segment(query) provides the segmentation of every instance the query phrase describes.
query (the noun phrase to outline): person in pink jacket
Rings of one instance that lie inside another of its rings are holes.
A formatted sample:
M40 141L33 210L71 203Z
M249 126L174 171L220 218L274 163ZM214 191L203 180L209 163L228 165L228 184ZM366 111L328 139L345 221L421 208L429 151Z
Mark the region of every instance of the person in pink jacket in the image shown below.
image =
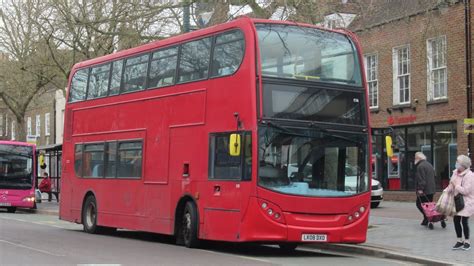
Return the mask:
M471 164L470 158L464 155L457 156L456 166L456 170L454 170L449 185L445 190L450 193L454 193L454 195L461 194L463 195L465 207L455 215L453 219L456 233L458 239L457 243L453 246L453 250L457 250L461 249L466 250L470 250L469 231L469 217L474 214L474 173L470 170ZM464 231L464 242L462 239L462 234Z

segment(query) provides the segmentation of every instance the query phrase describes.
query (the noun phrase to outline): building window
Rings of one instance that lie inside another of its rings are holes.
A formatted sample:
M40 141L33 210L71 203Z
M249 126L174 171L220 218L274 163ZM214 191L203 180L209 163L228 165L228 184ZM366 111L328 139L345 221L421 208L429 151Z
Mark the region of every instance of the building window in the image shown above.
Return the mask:
M378 70L377 72L378 64L378 58L376 54L372 55L366 55L365 57L366 75L368 85L369 93L369 104L370 108L378 108Z
M40 115L36 115L36 135L38 138L41 134L40 135L41 129L41 122Z
M11 124L11 140L15 140L16 138L15 132L16 130L16 125L15 121L12 121Z
M45 136L50 136L50 113L46 113L45 116Z
M408 45L403 47L395 48L393 50L393 104L397 105L410 103L410 50Z
M442 99L447 99L447 80L446 47L446 36L443 36L427 40L427 49L428 63L427 72L428 82L428 100L430 101Z
M31 117L27 117L27 135L30 136L32 135L32 121Z

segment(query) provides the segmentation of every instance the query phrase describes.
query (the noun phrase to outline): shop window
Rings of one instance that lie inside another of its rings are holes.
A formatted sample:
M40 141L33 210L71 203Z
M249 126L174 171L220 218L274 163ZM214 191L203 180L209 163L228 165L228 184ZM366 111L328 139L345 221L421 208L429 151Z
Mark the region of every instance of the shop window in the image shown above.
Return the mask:
M437 188L440 189L448 185L450 176L452 175L452 170L454 170L454 165L456 160L457 154L457 134L456 123L446 124L434 125L433 129L433 138L434 148L433 153L434 165L436 173L436 180Z

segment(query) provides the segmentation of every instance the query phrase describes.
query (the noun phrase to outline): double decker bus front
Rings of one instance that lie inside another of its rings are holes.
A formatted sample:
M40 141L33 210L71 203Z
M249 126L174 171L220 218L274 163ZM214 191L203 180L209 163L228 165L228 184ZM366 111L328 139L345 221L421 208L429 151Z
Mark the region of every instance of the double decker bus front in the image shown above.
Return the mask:
M33 146L21 145L3 142L0 145L0 207L5 207L11 212L16 210L16 207L25 208L33 208L35 203L34 186L34 151Z
M261 77L260 92L261 117L258 127L258 150L257 195L252 209L258 209L254 216L255 224L260 230L251 237L277 241L298 242L346 242L359 243L365 241L368 223L368 211L370 200L368 170L369 133L366 100L366 91L363 83L359 55L356 44L345 34L289 24L256 23L259 47Z

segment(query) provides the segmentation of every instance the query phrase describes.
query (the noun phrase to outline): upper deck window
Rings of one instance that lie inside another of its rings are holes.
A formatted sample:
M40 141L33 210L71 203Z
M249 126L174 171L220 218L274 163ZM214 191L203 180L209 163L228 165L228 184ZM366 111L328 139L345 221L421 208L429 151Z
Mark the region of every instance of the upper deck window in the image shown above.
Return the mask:
M81 69L83 70L78 70L74 75L72 81L71 89L69 97L69 101L72 102L80 101L85 99L87 87L88 75L89 69Z
M301 27L289 25L269 24L256 24L257 28L260 50L262 73L263 76L275 77L289 79L299 79L303 80L345 84L357 86L361 86L361 75L356 50L354 45L350 39L342 34L306 27Z
M89 82L89 87L87 97L87 99L91 99L96 98L107 96L107 94L110 72L110 64L106 64L104 65L92 68L91 70Z
M213 56L211 76L214 77L219 76L223 76L233 74L237 70L241 63L243 58L245 48L243 32L236 30L230 32L219 35L216 38Z
M148 88L161 87L175 84L175 75L177 63L178 51L178 47L174 47L165 50L161 50L153 53L150 65L150 71L149 75Z
M178 82L181 83L196 80L206 79L208 77L210 56L211 44L211 38L206 38L186 43L182 45L181 54L179 65L179 78Z
M110 84L109 95L114 95L119 94L120 90L121 79L123 67L123 60L117 60L119 61L114 61L112 64L112 68L111 79Z
M169 47L165 47L157 50L147 51L141 54L134 54L124 58L79 70L75 72L70 86L71 90L68 102L75 102L139 91L150 88L157 88L174 85L174 84L205 80L209 78L231 75L236 72L243 60L245 48L244 36L242 31L234 29L213 36L186 42Z
M122 92L130 92L132 91L143 90L145 87L146 78L147 74L148 63L149 53L144 55L127 59L126 62L123 77L123 83Z

